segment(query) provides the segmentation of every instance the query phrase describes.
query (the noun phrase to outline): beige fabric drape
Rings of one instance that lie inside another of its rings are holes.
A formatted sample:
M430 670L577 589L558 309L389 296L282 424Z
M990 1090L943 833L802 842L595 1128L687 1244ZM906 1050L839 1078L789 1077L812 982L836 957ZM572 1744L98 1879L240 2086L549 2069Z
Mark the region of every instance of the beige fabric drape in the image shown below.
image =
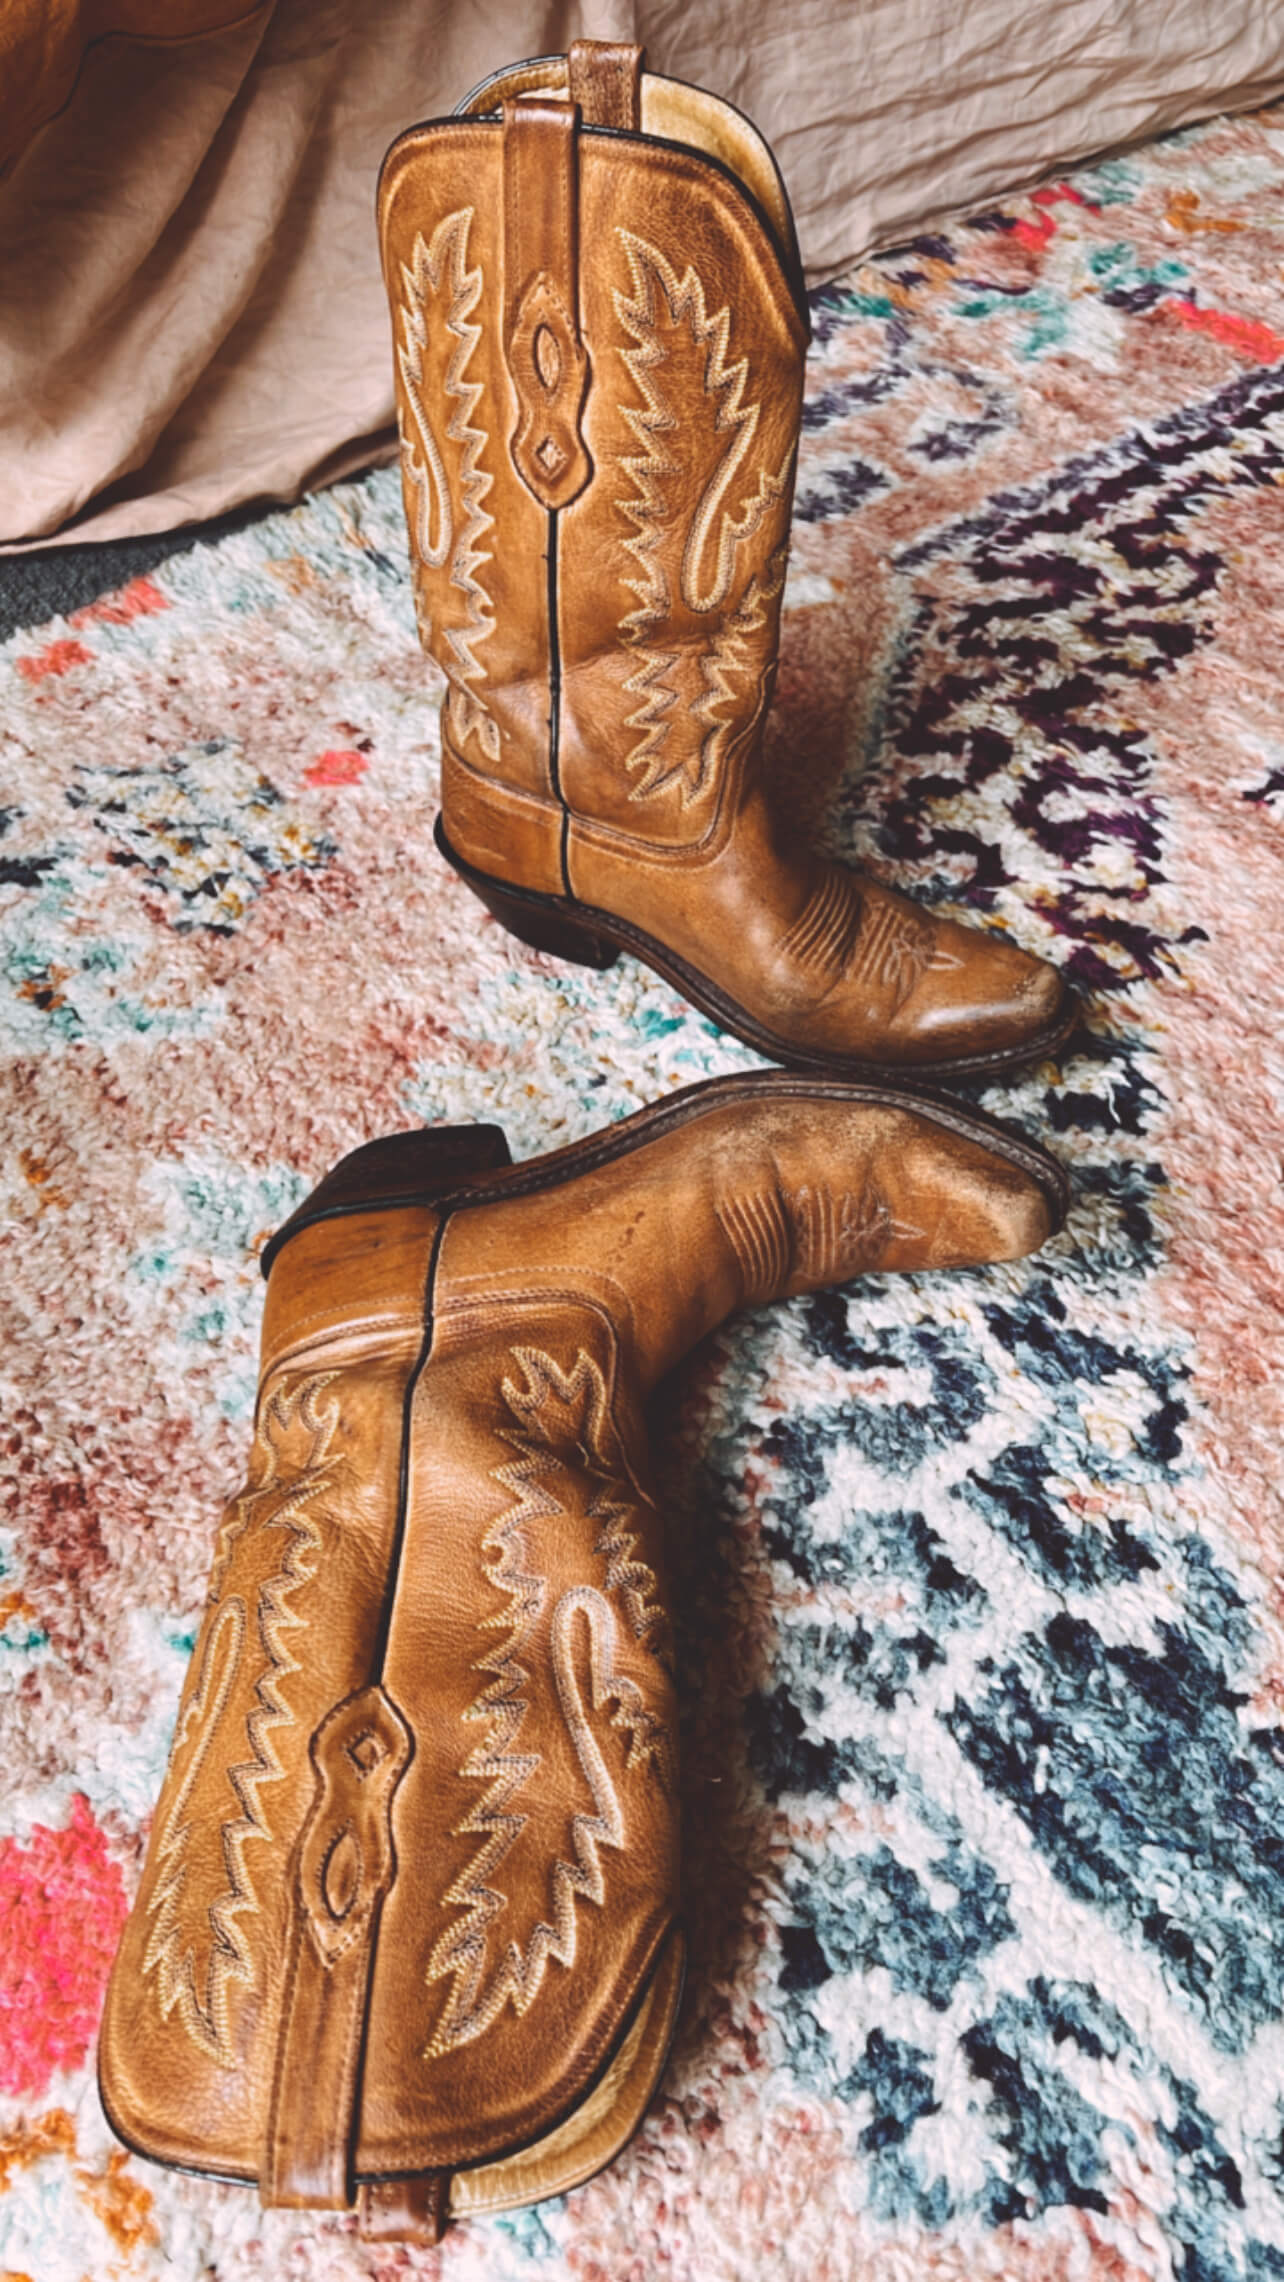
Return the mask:
M645 39L652 67L715 88L750 114L774 143L794 202L810 277L829 277L870 248L1105 148L1284 91L1284 8L1250 0L845 0L610 0L269 0L246 22L171 46L110 37L89 48L65 106L34 135L0 184L0 542L101 537L172 528L254 498L284 498L367 462L389 448L391 350L372 223L375 174L385 146L404 124L448 110L479 77L511 58L561 49L577 35Z
M72 96L0 181L0 539L66 531L74 539L170 528L250 498L285 496L368 461L392 417L391 354L373 222L375 176L385 147L401 126L450 105L496 62L496 16L506 48L540 50L620 22L620 0L520 0L502 10L441 0L276 0L239 27L171 47L110 38L88 50Z
M0 171L25 148L35 132L57 113L72 94L88 49L107 37L126 35L135 39L172 41L197 37L262 12L262 0L169 0L0 0Z

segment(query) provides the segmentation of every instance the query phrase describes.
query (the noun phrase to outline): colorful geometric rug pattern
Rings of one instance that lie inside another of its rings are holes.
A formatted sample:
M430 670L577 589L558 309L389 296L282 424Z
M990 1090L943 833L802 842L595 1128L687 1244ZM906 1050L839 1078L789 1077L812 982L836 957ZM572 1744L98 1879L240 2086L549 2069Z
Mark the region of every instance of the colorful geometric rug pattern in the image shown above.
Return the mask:
M692 1979L675 2057L639 2139L599 2181L535 2212L456 2230L437 2253L363 2246L345 2219L263 2216L252 2194L166 2173L114 2148L93 2089L94 2022L162 1770L220 1506L249 1443L263 1236L343 1149L415 1120L497 1118L527 1155L751 1057L630 960L602 978L522 950L491 923L435 857L436 685L416 648L396 476L390 472L277 515L0 648L6 763L0 862L0 1017L6 1027L0 1685L0 2269L7 2281L348 2282L439 2275L456 2282L980 2282L1261 2282L1284 2275L1284 1608L1278 1492L1284 1243L1279 1205L1284 413L1284 111L1182 134L884 256L818 297L773 757L785 797L835 848L1060 960L1093 996L1090 1029L1070 1056L984 1098L1065 1156L1077 1186L1069 1228L1036 1260L972 1277L885 1278L743 1317L710 1341L663 1392L655 1424L680 1586Z

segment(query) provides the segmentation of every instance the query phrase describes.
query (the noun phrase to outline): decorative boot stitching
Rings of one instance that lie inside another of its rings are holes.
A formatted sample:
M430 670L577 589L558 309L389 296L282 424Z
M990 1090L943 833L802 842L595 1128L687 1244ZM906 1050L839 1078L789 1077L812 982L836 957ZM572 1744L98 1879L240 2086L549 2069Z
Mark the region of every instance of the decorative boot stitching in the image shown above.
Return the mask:
M571 1861L559 1857L552 1869L550 1919L538 1921L524 1947L512 1940L488 1984L482 1988L486 1937L476 1918L436 1944L427 1972L430 1983L450 1972L454 1977L442 2018L424 2053L430 2059L483 2035L509 2002L521 2017L539 1995L550 1959L570 1969L577 1953L576 1902L583 1899L601 1908L607 1896L600 1847L625 1848L626 1827L618 1796L589 1719L576 1670L572 1637L577 1619L583 1618L589 1652L590 1702L595 1714L616 1705L608 1723L629 1733L626 1772L651 1763L663 1774L662 1729L644 1741L646 1722L639 1688L614 1667L615 1621L609 1602L594 1587L578 1587L561 1594L552 1617L551 1646L560 1710L594 1803L594 1814L575 1813L571 1825ZM482 1888L484 1848L467 1876L452 1887L446 1900L484 1913L484 1923L507 1905L507 1897ZM509 1818L521 1829L526 1817Z
M646 429L672 429L679 424L645 374L669 356L659 329L658 295L662 295L672 327L685 322L691 342L702 352L702 391L713 407L712 433L730 436L699 497L682 548L680 590L685 606L701 615L722 607L730 592L737 547L754 536L773 506L784 496L793 459L792 448L778 473L760 470L735 515L729 499L749 457L760 420L760 404L744 404L748 357L729 361L731 320L729 306L709 315L703 283L691 264L680 278L659 249L621 228L618 233L630 267L631 295L614 291L615 308L636 346L621 353L643 397L643 428L633 430L646 447ZM694 424L689 417L682 424L683 450L689 452ZM712 573L706 572L706 559L716 533Z
M716 781L733 734L751 735L765 707L767 675L775 650L779 611L771 607L783 593L788 561L788 541L775 550L763 575L752 578L742 600L724 624L700 665L706 689L692 709L694 719L705 726L694 776L683 787L683 806L692 804ZM754 701L747 713L742 700L751 690ZM735 707L740 699L739 712L722 713L722 707Z
M414 1746L409 1726L382 1686L373 1683L333 1708L313 1737L310 1749L316 1780L313 1800L300 1842L297 1879L300 1904L318 1959L326 1968L368 1935L375 1911L391 1884L395 1861L392 1836L392 1800Z
M702 616L722 609L730 595L738 549L757 534L769 514L787 500L794 454L791 446L778 472L760 469L750 481L747 466L760 423L760 405L744 403L748 358L729 359L730 313L726 306L710 315L702 281L690 264L680 278L662 252L626 229L617 231L629 266L630 288L613 290L614 307L632 345L619 351L640 401L620 409L640 449L620 460L635 489L618 506L634 532L624 543L637 569L623 580L638 602L620 621L621 638L639 659L624 688L644 701L625 723L640 734L625 763L639 778L629 798L648 799L677 783L686 805L708 784L710 771L701 746L671 761L665 755L678 691L672 679L679 653L652 640L658 630L673 619L675 570L678 597L687 610ZM659 367L673 362L683 346L693 353L709 418L700 425L686 400L680 417L657 379ZM715 456L680 544L666 487L699 459ZM739 608L752 621L767 597L752 598L752 581ZM710 708L727 695L714 679L701 702ZM680 437L676 459L662 439ZM739 640L756 630L756 623L741 626Z
M599 1846L625 1846L623 1810L590 1725L574 1666L571 1635L578 1615L587 1626L592 1708L626 1739L625 1774L650 1770L668 1787L673 1781L670 1740L663 1723L648 1710L636 1682L614 1668L615 1620L610 1601L594 1587L573 1588L560 1597L552 1618L551 1645L560 1707L596 1810L572 1817L570 1858L552 1864L550 1917L537 1922L524 1945L512 1938L488 1975L491 1928L509 1907L509 1897L490 1882L529 1819L513 1807L518 1793L543 1765L539 1754L514 1750L529 1707L522 1691L531 1674L518 1658L547 1599L548 1581L528 1567L525 1530L569 1511L556 1492L580 1466L601 1476L600 1447L609 1426L605 1388L599 1369L582 1350L568 1373L540 1349L514 1350L526 1384L504 1381L503 1396L517 1425L500 1431L519 1456L494 1472L513 1501L485 1534L485 1573L508 1603L481 1620L483 1629L504 1631L504 1642L478 1659L474 1669L490 1676L463 1717L487 1722L487 1735L460 1768L461 1777L489 1785L484 1796L455 1827L455 1836L478 1836L482 1843L442 1903L465 1914L435 1944L426 1973L429 1984L449 1977L447 2000L424 2057L435 2058L483 2034L509 2003L523 2015L542 1987L549 1959L569 1967L577 1954L576 1901L584 1898L601 1907L606 1891ZM654 1596L654 1573L632 1558L633 1537L621 1528L623 1504L596 1493L587 1513L606 1523L595 1544L641 1639L666 1619Z
M609 1593L619 1593L633 1636L662 1657L668 1642L669 1620L656 1595L656 1576L648 1564L634 1557L638 1537L625 1526L637 1503L613 1446L609 1399L603 1372L583 1348L566 1373L544 1351L528 1347L513 1350L526 1384L505 1380L503 1394L520 1434L505 1436L517 1447L541 1451L566 1476L568 1459L593 1484L585 1517L600 1524L593 1552L605 1560L604 1586Z
M853 879L835 867L827 867L805 906L780 943L781 960L817 971L817 975L843 975L848 969L863 917L862 900Z
M541 1755L514 1750L530 1705L522 1691L530 1675L516 1653L526 1644L547 1596L547 1581L526 1566L526 1527L561 1513L560 1502L545 1485L556 1464L546 1453L514 1443L521 1453L517 1461L495 1469L495 1477L513 1499L482 1540L486 1578L504 1596L506 1605L481 1619L482 1629L503 1631L505 1639L478 1659L473 1668L489 1677L463 1716L469 1722L486 1721L486 1734L458 1771L462 1779L488 1784L483 1798L456 1824L454 1835L482 1839L464 1874L447 1889L445 1905L462 1909L465 1917L437 1940L427 1969L430 1983L449 1973L454 1978L447 2005L425 2055L429 2058L477 2035L493 2015L479 1998L490 1927L507 1905L507 1897L490 1883L524 1827L527 1816L511 1810L517 1794L541 1766Z
M775 1186L724 1201L717 1208L718 1218L735 1255L741 1278L740 1305L756 1305L784 1294L795 1282L812 1285L843 1281L859 1272L876 1269L894 1240L916 1241L925 1232L894 1214L873 1182L856 1193L804 1185L792 1193Z
M891 993L891 1014L899 1014L925 973L954 971L960 964L958 957L938 944L936 926L928 916L892 897L867 893L862 900L864 919L853 948L847 972L850 979Z
M894 1215L884 1196L871 1180L857 1193L803 1185L791 1199L796 1273L808 1286L838 1282L877 1267L894 1240L913 1242L925 1236L923 1229Z
M717 1206L717 1216L732 1247L741 1274L741 1305L757 1305L784 1291L789 1279L793 1249L793 1231L779 1189L773 1189L730 1198Z
M664 481L679 472L678 465L658 439L677 427L676 419L651 382L650 371L663 360L663 349L653 334L635 333L635 347L620 352L643 403L622 410L640 449L621 463L636 488L633 497L619 502L621 513L635 528L623 544L637 566L635 575L625 574L623 583L637 598L637 606L620 621L621 638L638 654L638 666L623 684L627 693L644 701L625 721L639 734L626 766L641 774L629 797L640 801L663 789L672 777L660 761L667 733L667 717L678 697L667 678L676 663L676 653L650 647L650 637L669 615L671 607L669 580L657 555L668 518ZM630 307L616 291L616 309L631 330Z
M587 358L555 280L545 271L530 280L515 316L508 351L509 369L519 401L519 425L510 445L515 468L542 505L559 509L571 503L591 471L578 426L588 375Z
M417 233L409 266L402 264L401 340L396 354L405 400L397 409L415 553L415 599L422 637L442 666L452 687L452 726L461 744L473 734L490 761L499 758L499 729L473 685L486 679L475 649L495 628L493 604L476 573L492 556L480 543L494 521L483 505L494 479L480 464L489 439L486 429L472 424L484 384L464 377L483 328L469 320L483 290L483 271L467 268L467 244L475 210L466 207L446 216L436 228L430 245ZM445 379L445 396L456 401L444 434L458 449L455 464L461 526L456 534L452 488L424 397L429 308L445 282L450 295L444 325L456 343ZM462 627L442 626L440 640L434 643L429 572L441 571L449 559L449 584L464 597L468 614Z
M261 1909L245 1853L251 1841L274 1838L263 1802L264 1788L285 1775L277 1740L298 1718L282 1686L300 1667L288 1640L307 1623L294 1603L316 1573L323 1538L308 1508L344 1461L331 1450L341 1414L338 1397L321 1398L339 1374L331 1372L278 1388L260 1412L246 1490L235 1500L221 1529L212 1583L215 1605L206 1622L204 1646L178 1724L160 1815L156 1886L146 1906L152 1924L141 1970L152 1977L162 2017L176 2010L186 2032L201 2051L223 2068L234 2064L229 2001L233 1985L252 1981L253 1967L245 1926ZM220 1825L213 1892L202 1910L190 1801L239 1678L250 1638L257 1638L265 1659L255 1680L245 1728L250 1757L228 1768L226 1778L240 1810ZM268 1531L286 1533L285 1549L273 1574L254 1587L253 1554ZM243 1589L217 1600L244 1547L247 1578ZM251 1630L247 1603L256 1599L256 1622Z

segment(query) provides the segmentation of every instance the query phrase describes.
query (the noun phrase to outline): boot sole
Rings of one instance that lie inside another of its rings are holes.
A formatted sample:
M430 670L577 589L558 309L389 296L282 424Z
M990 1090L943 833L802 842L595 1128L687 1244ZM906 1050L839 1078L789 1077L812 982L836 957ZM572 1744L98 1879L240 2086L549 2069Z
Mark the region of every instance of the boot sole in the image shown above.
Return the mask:
M378 1211L433 1208L444 1212L537 1193L604 1166L712 1111L735 1104L775 1100L826 1101L902 1110L991 1151L1035 1181L1049 1206L1049 1237L1063 1227L1072 1194L1068 1173L1057 1160L982 1112L963 1109L950 1098L897 1084L768 1071L713 1078L682 1089L676 1098L651 1104L613 1126L556 1150L513 1166L503 1130L495 1125L417 1129L380 1138L351 1153L336 1170L354 1185L331 1201L303 1207L272 1236L259 1257L265 1278L284 1245L302 1230L325 1221Z
M921 1072L927 1081L978 1078L1051 1057L1069 1039L1082 1017L1077 995L1063 982L1063 999L1054 1020L1028 1038L1001 1049L919 1063L883 1063L858 1057L806 1052L763 1025L671 949L628 921L589 905L512 886L474 868L451 846L439 813L433 835L441 856L507 931L534 949L601 971L607 971L624 951L649 965L722 1029L785 1067L819 1075L851 1074L882 1082L902 1083Z

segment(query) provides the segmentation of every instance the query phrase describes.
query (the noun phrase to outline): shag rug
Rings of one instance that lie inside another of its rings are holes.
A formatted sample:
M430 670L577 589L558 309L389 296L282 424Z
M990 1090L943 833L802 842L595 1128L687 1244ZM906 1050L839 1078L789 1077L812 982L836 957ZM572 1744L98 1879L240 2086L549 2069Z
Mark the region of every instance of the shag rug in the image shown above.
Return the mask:
M37 2281L330 2282L440 2275L452 2282L1061 2282L1263 2282L1284 2275L1284 1816L1279 1147L1284 476L1284 110L1195 130L964 221L818 295L774 756L788 795L843 852L1058 959L1092 995L1091 1031L1071 1057L985 1099L1064 1155L1077 1187L1068 1231L1035 1261L977 1276L886 1278L739 1319L667 1388L655 1420L684 1610L685 1805L694 1962L679 2044L640 2139L597 2183L533 2213L458 2229L438 2253L363 2247L345 2219L262 2216L252 2193L172 2175L114 2149L93 2089L95 2017L163 1766L220 1505L249 1447L263 1237L342 1150L416 1120L498 1119L526 1155L751 1058L630 961L602 978L523 951L489 922L435 856L436 683L416 651L396 475L388 471L202 548L0 649L7 762L0 910L5 1069L4 1516L0 1544L0 2274Z

